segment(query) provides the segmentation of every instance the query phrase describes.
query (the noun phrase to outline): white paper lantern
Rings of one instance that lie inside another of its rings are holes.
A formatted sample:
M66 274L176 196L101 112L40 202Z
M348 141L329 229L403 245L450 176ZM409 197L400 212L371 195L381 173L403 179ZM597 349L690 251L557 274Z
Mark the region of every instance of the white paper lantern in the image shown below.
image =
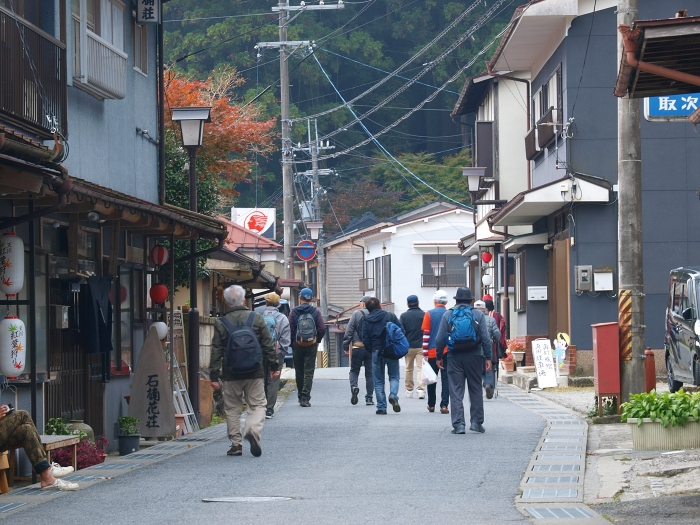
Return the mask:
M485 286L489 286L492 284L493 280L492 276L488 274L485 274L482 278L482 284Z
M0 372L8 379L16 379L23 372L26 360L26 332L24 323L17 316L7 316L0 323Z
M14 296L23 288L24 280L24 244L21 238L14 233L4 233L0 239L0 292L8 296Z
M168 327L166 323L161 321L157 322L154 322L152 326L154 326L156 329L160 340L164 340L167 336L168 332Z

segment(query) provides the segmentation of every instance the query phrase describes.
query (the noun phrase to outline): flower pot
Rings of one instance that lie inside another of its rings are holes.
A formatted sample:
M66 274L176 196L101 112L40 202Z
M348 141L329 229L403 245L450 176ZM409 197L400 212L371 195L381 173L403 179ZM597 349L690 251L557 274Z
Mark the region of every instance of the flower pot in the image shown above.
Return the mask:
M668 426L665 429L660 421L653 421L647 418L643 418L641 426L637 426L637 418L629 418L627 421L632 431L633 444L634 450L678 450L700 448L700 422L689 420L682 426Z
M190 306L188 305L183 305L181 308L182 312L184 313L188 313L190 310Z
M118 435L119 447L119 455L122 456L127 455L140 450L140 434L122 435Z
M525 352L523 351L513 351L512 354L516 363L521 363L525 356Z
M515 361L510 360L508 361L500 361L501 365L506 372L514 372L515 370Z

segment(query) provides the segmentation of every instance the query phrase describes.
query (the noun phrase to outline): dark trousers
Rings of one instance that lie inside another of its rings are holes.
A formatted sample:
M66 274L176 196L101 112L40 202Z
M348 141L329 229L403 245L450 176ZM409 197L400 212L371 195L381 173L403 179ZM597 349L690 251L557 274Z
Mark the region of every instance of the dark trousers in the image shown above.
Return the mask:
M452 423L454 428L460 425L465 425L463 400L465 392L465 380L468 389L470 406L470 422L484 423L483 396L481 383L484 360L481 355L468 353L451 353L447 367L452 405L451 413Z
M358 386L359 372L361 367L364 366L365 370L366 398L372 398L374 390L373 370L372 359L372 354L363 347L351 348L351 366L349 374L349 378L351 389Z
M310 393L312 386L316 363L318 343L308 346L298 346L295 342L292 347L297 389L299 398L305 396L310 399Z
M450 398L449 381L447 371L447 363L448 361L446 353L443 356L443 368L440 372L435 358L430 358L428 362L437 375L439 371L441 386L441 398L440 407L448 407ZM428 406L434 407L436 402L436 389L437 383L435 383L427 386L428 398Z
M275 379L270 379L270 369L267 361L265 359L264 364L264 371L265 375L264 382L265 390L267 401L266 408L274 410L277 400L281 376L277 376ZM280 354L277 354L277 358L278 366L277 370L281 371L284 366L284 355Z
M23 448L36 473L39 474L50 467L43 447L41 444L39 435L32 419L28 412L22 410L18 410L0 419L0 450L2 452L14 449Z

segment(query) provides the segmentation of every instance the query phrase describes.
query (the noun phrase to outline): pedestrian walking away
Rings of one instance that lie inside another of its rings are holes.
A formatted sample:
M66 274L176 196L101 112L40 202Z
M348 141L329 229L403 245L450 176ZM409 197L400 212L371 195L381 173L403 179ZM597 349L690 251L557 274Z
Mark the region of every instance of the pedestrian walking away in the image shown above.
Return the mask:
M485 366L482 375L482 381L486 394L487 399L492 399L495 387L494 376L495 367L498 361L497 346L501 337L501 333L497 325L495 318L491 317L486 314L487 309L485 301L474 301L474 308L485 314L485 320L492 345L490 358L491 362L491 371L486 371Z
M408 295L407 300L408 310L400 315L400 320L409 344L409 351L405 358L406 365L405 370L405 378L406 398L413 398L415 393L419 399L425 399L425 388L421 381L423 361L423 333L422 324L425 313L419 306L419 301L417 295ZM414 364L417 381L417 386L414 392Z
M424 316L422 325L423 335L423 356L436 374L440 373L441 391L440 412L444 414L449 414L449 381L446 369L444 367L447 360L443 360L443 368L438 367L437 358L436 345L438 330L442 318L446 312L446 305L448 301L447 293L443 290L437 290L434 295L434 308L426 312ZM436 392L437 382L427 386L428 399L428 403L427 407L429 412L434 412L436 401Z
M470 404L470 430L482 433L486 431L483 426L484 418L482 386L482 372L485 364L487 372L491 370L492 342L486 326L484 314L471 306L474 300L470 288L460 287L454 297L457 304L444 315L440 323L437 338L437 356L438 366L443 367L444 349L447 345L447 372L449 376L450 395L452 402L452 434L465 434L464 405L465 381L468 389Z
M1 405L0 410L0 452L23 448L34 470L40 479L41 490L49 490L72 491L79 488L79 484L59 479L73 472L73 466L63 467L56 463L49 463L34 422L28 412L21 410L16 411L11 405Z
M224 316L215 321L209 369L212 388L216 389L222 388L227 424L227 430L231 446L227 454L233 456L242 456L241 418L244 402L247 406L243 437L249 442L252 455L256 457L261 456L261 435L265 419L266 401L264 382L265 368L269 370L271 380L279 377L278 361L272 337L265 321L261 315L248 309L245 305L245 290L236 284L224 289L224 297L228 310Z
M374 385L373 374L372 355L370 351L366 350L362 341L362 329L364 317L369 313L365 306L365 302L371 298L368 296L364 296L359 303L359 308L353 312L346 329L343 341L343 347L345 354L349 356L350 366L349 378L351 393L351 404L356 405L358 402L358 397L360 390L358 382L360 369L363 365L365 369L365 382L366 392L365 399L366 405L373 405Z
M294 308L289 315L294 365L299 404L303 407L310 407L310 401L318 347L326 332L326 327L321 312L311 304L313 293L310 288L303 288L300 292L300 305Z
M507 328L505 319L503 315L495 311L495 307L494 302L490 295L485 295L483 299L485 304L488 316L494 319L499 329L501 336L497 344L496 353L497 358L496 360L504 358L506 354L506 350Z
M265 305L254 310L261 314L266 323L271 335L277 358L278 371L284 367L284 358L287 352L287 348L291 345L291 333L288 318L283 314L279 312L280 298L277 293L272 292L265 296ZM270 374L271 370L265 361L265 390L267 401L265 418L270 419L274 417L274 411L277 400L280 382L280 375L277 375L273 378Z
M376 415L387 415L387 401L385 387L385 368L389 377L390 391L389 402L396 413L401 411L398 394L400 380L399 365L398 360L386 358L383 353L386 346L387 334L387 323L391 322L401 327L400 321L395 314L381 309L379 300L375 297L370 297L365 304L369 313L363 320L362 340L365 348L371 351L374 376L374 385L376 397Z

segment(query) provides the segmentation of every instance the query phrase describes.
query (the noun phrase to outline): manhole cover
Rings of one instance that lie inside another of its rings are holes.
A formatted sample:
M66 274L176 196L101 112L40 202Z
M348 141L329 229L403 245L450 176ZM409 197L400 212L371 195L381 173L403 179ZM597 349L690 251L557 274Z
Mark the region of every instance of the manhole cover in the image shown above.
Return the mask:
M205 498L201 501L206 502L214 502L237 503L253 503L264 502L287 501L294 499L290 497L222 497L220 498Z

